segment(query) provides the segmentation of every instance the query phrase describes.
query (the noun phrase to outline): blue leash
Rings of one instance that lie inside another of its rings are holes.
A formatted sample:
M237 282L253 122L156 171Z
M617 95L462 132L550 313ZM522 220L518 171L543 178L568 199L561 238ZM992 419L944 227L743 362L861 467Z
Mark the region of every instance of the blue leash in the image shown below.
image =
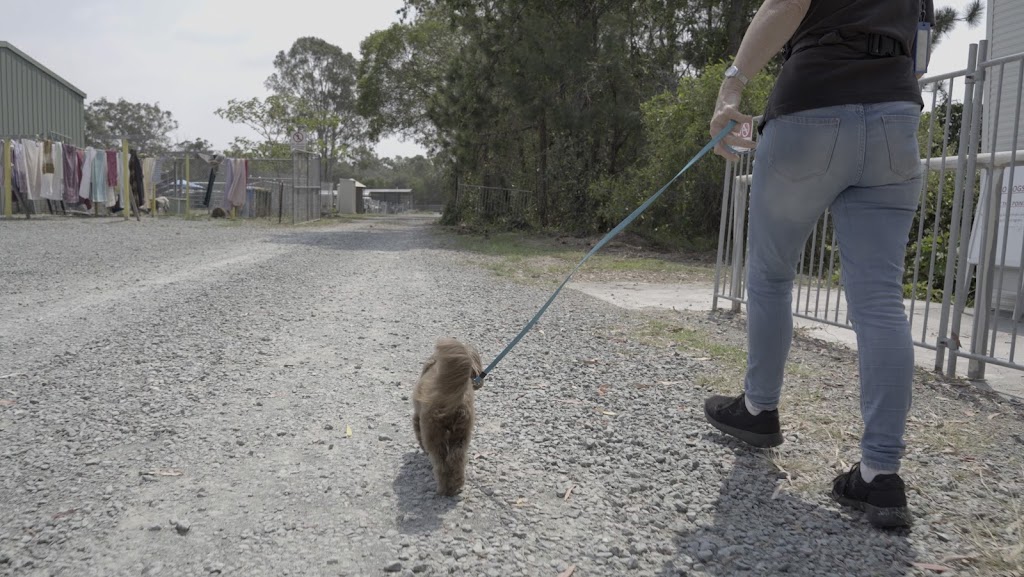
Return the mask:
M726 136L736 125L736 121L729 121L728 125L718 134L673 177L665 186L652 196L605 236L600 242L593 247L590 251L569 274L548 300L520 332L490 364L483 372L473 378L475 389L479 389L482 385L483 380L494 368L518 343L536 323L575 273L579 270L586 261L623 230L654 202L683 174L690 169L693 165L714 148L716 144Z

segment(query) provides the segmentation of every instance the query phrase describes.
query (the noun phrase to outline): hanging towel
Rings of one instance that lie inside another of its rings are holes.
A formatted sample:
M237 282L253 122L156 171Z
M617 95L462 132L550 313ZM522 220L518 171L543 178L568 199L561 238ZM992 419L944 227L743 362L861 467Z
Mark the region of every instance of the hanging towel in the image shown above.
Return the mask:
M224 172L224 187L221 202L221 207L226 211L231 211L230 196L230 189L233 176L233 164L230 158L226 158L221 162Z
M228 175L225 184L225 197L224 204L225 208L236 207L242 207L245 203L246 199L247 177L247 168L245 159L225 159L228 166Z
M107 172L107 185L112 188L118 186L118 153L114 150L106 150Z
M79 204L78 186L80 181L78 157L78 149L70 145L63 145L63 153L62 157L63 169L63 199L66 204Z
M156 158L145 158L142 162L142 166L144 190L144 201L148 206L155 197Z
M14 190L23 194L23 185L21 184L19 170L20 154L22 154L20 146L17 141L12 141L11 145L12 163L11 169L12 171L12 183Z
M141 208L144 204L144 183L142 163L137 153L134 149L130 149L129 166L129 181L131 192L135 200L137 206Z
M88 147L82 152L81 169L81 175L78 192L79 197L89 201L92 197L91 184L92 186L93 163L95 151L92 147Z
M106 207L107 199L109 198L107 180L107 160L106 151L102 150L95 150L92 163L92 200L97 203L103 203Z
M17 185L18 189L26 199L33 200L29 194L28 167L25 152L25 148L23 142L16 142L14 148L16 159L14 163L14 174L17 178Z
M45 198L56 201L64 201L64 174L63 145L59 142L52 142L52 154L50 158L53 163L54 170L52 175L48 175L44 173L44 179L50 176L50 187L48 192L49 196L44 195Z
M53 161L53 143L49 140L44 140L42 149L43 159L42 174L54 174L55 168Z
M77 163L76 175L77 179L76 195L78 196L80 202L84 202L88 200L86 197L81 196L81 184L86 172L85 165L85 149L76 149Z
M63 158L59 143L45 140L41 145L41 178L40 195L42 199L53 201L63 201Z
M43 174L42 169L43 164L42 151L42 144L35 141L26 139L21 142L23 152L22 159L24 164L23 168L26 178L24 183L25 187L24 191L30 200L37 200L42 199Z

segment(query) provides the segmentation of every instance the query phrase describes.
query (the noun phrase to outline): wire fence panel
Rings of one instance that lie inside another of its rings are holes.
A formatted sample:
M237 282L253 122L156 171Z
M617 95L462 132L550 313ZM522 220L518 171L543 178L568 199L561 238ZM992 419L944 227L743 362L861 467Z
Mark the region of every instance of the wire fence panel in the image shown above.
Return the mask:
M159 213L183 216L212 215L217 208L225 209L226 213L234 212L234 218L268 219L295 224L319 219L322 213L320 205L319 156L297 150L292 158L276 159L247 159L247 175L244 202L241 207L232 207L225 202L226 174L224 159L183 153L171 153L158 158L153 180Z
M456 205L468 207L478 220L484 222L526 222L533 207L534 192L529 190L484 186L459 183L456 192Z
M915 345L935 351L935 369L955 377L959 358L969 359L967 377L982 380L986 363L1024 370L1018 353L1024 305L1024 169L1016 166L1023 155L1020 142L1022 97L1024 90L1024 53L987 60L987 41L970 47L967 69L920 80L928 112L921 127L922 164L926 170L920 193L920 203L908 243L904 281L905 307L911 322ZM813 230L800 257L794 289L793 315L832 326L853 328L847 313L836 235L828 211ZM754 153L726 163L723 185L720 226L712 309L719 309L719 301L730 301L733 312L745 305L746 215Z

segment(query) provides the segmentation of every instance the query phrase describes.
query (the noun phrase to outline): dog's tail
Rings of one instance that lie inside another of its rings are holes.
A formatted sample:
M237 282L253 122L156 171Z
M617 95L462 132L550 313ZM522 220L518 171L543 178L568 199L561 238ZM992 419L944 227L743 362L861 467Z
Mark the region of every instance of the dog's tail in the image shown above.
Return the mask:
M466 386L470 386L472 377L481 370L479 356L468 347L454 339L448 338L443 338L436 341L434 358L436 362L438 393L445 396L452 396L464 394Z

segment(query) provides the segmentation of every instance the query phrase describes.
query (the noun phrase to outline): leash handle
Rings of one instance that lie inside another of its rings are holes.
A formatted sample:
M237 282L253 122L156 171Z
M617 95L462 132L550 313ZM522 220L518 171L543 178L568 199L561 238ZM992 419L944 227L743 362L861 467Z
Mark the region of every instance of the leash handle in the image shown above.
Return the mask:
M494 368L518 343L536 323L576 272L580 269L585 262L631 223L662 195L672 184L718 144L724 137L728 135L737 124L735 120L730 120L725 128L712 138L710 142L699 152L666 184L600 240L576 266L534 316L496 358L490 363L488 367L473 379L475 389L482 387L484 379Z

